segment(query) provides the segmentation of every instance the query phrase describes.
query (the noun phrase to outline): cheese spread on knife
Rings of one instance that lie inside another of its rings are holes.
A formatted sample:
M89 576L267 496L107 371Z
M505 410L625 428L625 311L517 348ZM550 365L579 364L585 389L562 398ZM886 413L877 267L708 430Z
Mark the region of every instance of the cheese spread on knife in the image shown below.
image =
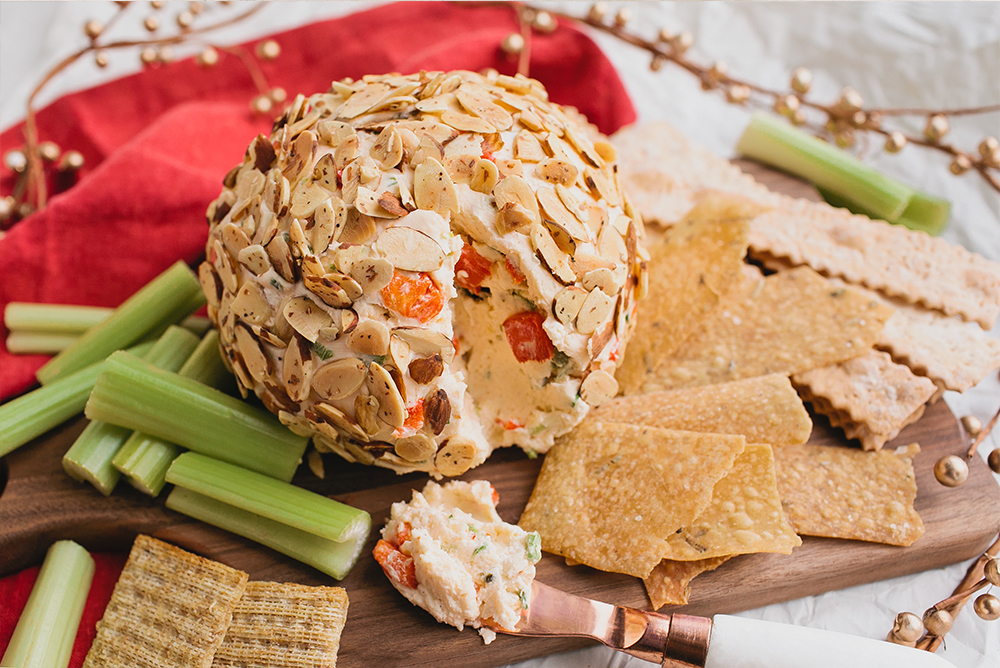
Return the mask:
M467 625L478 629L488 645L496 636L489 626L513 630L529 602L536 563L542 554L538 532L526 532L517 526L504 522L496 512L497 493L488 481L471 482L451 481L442 485L430 481L422 492L414 491L410 503L398 502L393 504L390 517L374 550L374 556L396 589L414 604L428 611L439 621L462 629Z
M538 81L495 74L421 72L334 82L328 92L296 99L275 124L270 137L258 136L208 211L210 234L200 275L226 359L245 394L254 393L294 432L313 436L317 449L401 472L425 471L436 477L458 475L483 462L496 447L516 445L530 453L548 451L555 438L577 425L590 409L618 393L614 375L634 326L635 304L647 287L642 224L618 184L614 147L575 112L551 103Z

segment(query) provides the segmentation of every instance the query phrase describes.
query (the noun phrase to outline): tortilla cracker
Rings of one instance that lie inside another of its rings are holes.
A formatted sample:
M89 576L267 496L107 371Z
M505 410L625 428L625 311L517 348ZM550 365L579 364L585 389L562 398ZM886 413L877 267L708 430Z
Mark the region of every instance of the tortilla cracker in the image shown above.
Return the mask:
M817 412L828 416L832 425L843 428L848 438L860 440L865 450L878 450L887 442L895 438L904 427L916 421L923 414L927 402L936 392L936 386L930 379L915 375L905 366L894 363L888 353L873 350L866 355L826 367L814 369L794 375L791 380L799 387L804 399L812 403Z
M667 539L680 528L691 524L709 505L715 484L727 474L746 445L742 436L706 434L615 423L588 422L557 440L556 445L548 452L526 508L518 523L524 530L540 532L544 550L602 570L645 577L667 552Z
M674 355L660 366L655 375L642 385L646 392L719 383L774 373L792 374L850 359L869 350L892 312L891 308L849 288L837 287L807 267L801 267L745 284L725 297Z
M702 432L743 435L749 442L766 443L776 446L805 443L811 434L812 422L799 396L785 375L771 374L727 383L616 398L591 411L585 420L639 424L663 428Z
M688 603L691 588L690 584L693 579L702 573L712 571L731 558L726 556L694 561L682 561L662 560L643 581L652 605L653 610L658 610L665 605L683 605Z
M801 541L784 517L775 479L773 451L768 444L748 444L736 459L731 470L714 488L710 504L697 518L668 539L669 549L662 555L664 559L680 561L693 561L716 557L763 552L790 554L793 548L801 545Z
M83 664L84 668L107 668L162 667L209 668L233 616L233 611L247 584L247 573L195 555L145 535L138 535L102 618L98 623L96 636Z
M924 532L923 524L913 505L917 492L912 460L921 449L915 443L895 451L868 452L840 446L800 445L776 449L775 456L778 487L786 517L799 535L845 538L903 546L912 545Z

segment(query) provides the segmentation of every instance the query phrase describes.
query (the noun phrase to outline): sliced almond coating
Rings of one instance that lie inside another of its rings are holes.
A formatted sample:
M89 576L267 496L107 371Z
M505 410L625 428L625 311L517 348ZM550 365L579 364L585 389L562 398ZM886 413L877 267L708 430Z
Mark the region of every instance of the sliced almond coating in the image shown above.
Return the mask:
M426 272L435 271L441 267L445 258L445 253L436 241L422 232L415 229L403 226L394 226L386 229L380 234L375 244L375 248L380 255L397 269L411 271Z
M372 362L369 367L366 383L369 393L375 397L379 403L378 417L387 424L394 428L402 427L407 414L406 406L394 381L388 371L376 362Z
M342 411L334 406L322 402L318 402L314 404L317 415L330 424L342 434L360 441L365 442L369 441L369 436L352 418Z
M220 240L215 239L213 243L214 256L214 266L222 283L223 287L231 293L235 293L239 286L239 279L232 261L231 257L222 244Z
M279 217L262 206L260 220L253 238L254 243L266 247L278 232Z
M519 160L510 159L496 158L495 161L501 179L511 176L523 177L522 164Z
M581 398L589 405L595 407L607 401L615 396L618 391L618 383L612 375L602 370L596 370L587 375L580 387Z
M355 244L364 244L369 242L373 238L377 231L377 226L373 218L352 208L348 210L346 223L339 239L340 243Z
M310 390L310 382L313 374L314 366L311 353L311 344L301 336L294 336L287 347L282 363L282 379L289 397L295 402L303 402L308 398Z
M435 441L425 434L418 433L413 435L403 438L397 440L394 445L394 451L401 458L410 462L417 462L424 461L433 456L437 448Z
M277 414L279 421L297 435L305 437L311 437L314 433L312 426L306 418L299 416L282 409ZM313 454L318 458L319 453L315 450L310 450L308 457L309 459L309 467L317 477L324 477L317 473L317 468L322 472L322 461L320 458L317 464L313 462Z
M421 209L434 211L442 215L459 212L459 204L453 181L441 163L432 157L417 165L414 176L414 195L417 206Z
M359 425L368 435L376 435L382 428L381 424L378 418L379 402L374 396L359 394L355 399L355 417Z
M540 143L534 134L526 130L522 130L515 138L514 145L514 157L524 162L540 162L546 158L545 154Z
M342 121L330 120L320 122L317 126L317 133L320 141L330 147L337 147L347 138L356 134L354 128L349 124Z
M576 275L580 280L591 271L602 268L614 271L615 264L609 260L582 249L578 249L571 259L571 265Z
M421 100L415 105L417 109L426 113L439 114L452 107L456 100L456 96L452 93L438 95Z
M492 124L482 118L453 109L448 109L442 113L441 120L446 124L462 132L471 132L485 134L496 132L498 130Z
M393 366L385 367L393 381L403 401L404 405L407 403L407 390L405 380L401 371Z
M422 356L440 354L446 366L451 364L455 351L453 341L443 334L431 330L412 327L400 327L393 330L392 333L407 342L410 346L413 353Z
M377 162L368 156L361 155L354 161L357 166L360 180L360 184L368 187L372 187L373 182L377 182L383 173Z
M291 215L297 218L307 218L313 214L317 207L330 197L330 193L318 185L312 184L304 188L298 188L291 198L290 211Z
M569 212L573 214L580 222L587 223L589 219L589 211L584 204L583 193L577 189L565 185L557 184L555 190L560 200Z
M419 384L428 384L441 375L444 369L444 363L441 355L436 353L427 357L415 359L409 363L407 369L412 379Z
M262 325L272 316L272 310L261 287L255 281L247 281L241 287L232 302L231 309L238 317L251 324Z
M391 217L398 218L406 215L410 212L403 204L399 197L388 191L384 191L378 195L377 204ZM408 189L404 186L400 192L408 192Z
M483 154L482 143L484 140L482 135L474 134L463 134L447 144L444 148L444 154L445 158L463 155L477 158Z
M607 225L598 236L598 251L603 258L612 262L618 267L625 269L628 258L628 250L625 241L613 226Z
M334 152L334 165L337 171L343 170L346 166L357 158L359 153L359 139L356 134L348 137L338 145Z
M552 184L570 185L576 182L579 172L576 166L569 162L548 158L546 158L539 163L535 170L535 175L545 181Z
M291 298L284 306L281 313L294 330L311 342L316 343L320 329L330 327L333 323L331 316L311 299L304 296Z
M565 285L575 283L576 277L570 264L570 255L561 250L547 229L540 225L531 228L531 240L535 250L545 265L557 280Z
M315 253L322 254L329 248L330 243L339 239L347 220L347 208L339 197L332 196L317 207L314 213L314 223L312 244Z
M549 132L546 137L546 145L550 154L553 159L565 162L572 162L576 154L574 150L554 132Z
M571 324L577 316L582 308L584 303L588 297L588 291L575 286L570 286L562 289L555 297L553 301L553 314L560 323L567 324Z
M235 330L235 338L237 347L250 374L256 382L261 382L272 373L273 367L269 358L264 351L259 340L253 334L249 327L242 323L237 323Z
M268 172L262 198L263 203L267 205L271 212L280 215L289 204L290 194L290 186L288 181L278 169L273 169Z
M572 236L576 241L590 241L590 231L578 218L567 209L554 189L546 187L541 187L535 193L541 208L541 212L544 218L553 222Z
M585 274L582 279L583 288L588 291L595 289L600 289L607 295L612 296L616 295L619 287L614 274L610 269L604 268L598 268L590 271Z
M474 175L477 162L480 158L474 155L466 154L461 155L446 155L443 164L448 174L456 184L469 184Z
M423 413L425 421L435 435L440 435L450 420L452 408L447 392L440 388L428 394L424 399L423 408Z
M441 143L430 134L421 133L418 146L412 154L409 160L410 164L415 167L420 165L429 158L433 158L440 161L444 159L444 149Z
M366 371L364 363L358 358L346 358L332 361L319 367L314 374L311 381L311 389L321 397L328 400L338 400L346 398L352 395L360 389L366 378Z
M496 220L496 227L498 234L503 235L516 231L526 234L528 229L535 225L536 220L534 214L523 206L515 202L509 202L499 210Z
M317 256L307 253L301 257L301 270L304 275L318 276L324 274L325 268Z
M367 111L368 115L379 115L390 111L393 115L404 113L415 105L417 98L407 95L399 95L394 91L391 97L386 98L377 103ZM354 122L358 122L364 119L359 118Z
M290 283L294 283L296 279L295 263L290 249L283 235L278 233L271 240L265 248L268 255L275 270L282 278Z
M590 293L582 306L577 318L577 329L584 334L592 334L600 325L606 321L611 314L614 306L614 297L607 295L602 290L594 288Z
M610 141L600 140L593 143L594 150L605 162L609 164L617 161L617 150L613 144Z
M384 324L378 321L369 319L360 322L348 339L348 345L355 351L366 355L377 356L383 356L388 353L389 343L389 330Z
M297 136L292 146L282 173L290 182L295 182L303 173L308 171L312 164L318 145L316 137L311 131L306 130Z
M241 251L250 245L250 241L245 232L238 226L232 223L228 223L221 228L221 237L224 245L233 256L238 256Z
M305 275L303 278L303 283L308 290L319 297L327 304L335 308L344 308L353 304L353 300L349 296L345 290L336 282L327 276L319 276Z
M493 161L484 159L479 159L476 163L469 185L471 189L477 192L488 194L492 193L499 179L499 172L497 166Z
M332 193L337 191L339 188L338 176L333 154L328 153L323 155L318 161L313 171L312 177L315 184Z
M338 118L345 119L352 119L368 111L379 102L387 96L391 89L387 84L381 83L372 83L350 97L340 109L338 112Z
M248 171L242 171L238 174L235 191L237 196L237 201L251 201L263 191L265 182L265 175L258 171L253 169Z
M355 198L354 205L361 213L378 218L395 218L397 216L386 211L379 202L379 197L377 193L365 187L359 187Z
M605 162L588 137L580 131L574 128L573 124L566 124L564 127L564 134L569 141L574 147L589 164L596 168L605 168Z
M456 97L460 104L473 114L483 119L499 131L508 130L513 124L513 116L496 103L484 89L467 84L463 84L457 92Z
M611 206L619 206L621 203L619 193L611 177L606 170L592 167L586 167L584 171L584 181L598 199L603 199Z
M346 308L341 310L336 314L339 318L340 322L334 324L338 324L340 332L344 334L349 334L358 326L360 319L358 315L353 309Z
M258 325L251 325L251 331L264 342L269 344L278 348L285 348L289 342L280 338L275 334L263 327Z
M198 275L200 284L205 295L209 306L218 310L223 289L221 281L210 263L206 261L199 265Z
M540 222L537 199L534 192L525 180L521 177L511 175L499 181L493 190L497 208L503 210L506 205L511 203L520 204L529 214L533 223Z
M312 254L312 250L311 245L306 237L301 221L294 217L290 222L288 231L290 246L297 257L302 257Z
M474 442L465 437L455 436L447 440L435 457L435 466L444 476L457 476L463 474L471 468L475 459L476 449Z
M392 263L383 258L376 258L366 257L354 262L350 268L350 276L357 282L364 294L376 294L389 284L392 278L394 270Z
M522 125L531 130L537 132L543 132L547 130L540 118L534 112L529 109L524 109L520 114L518 119Z
M354 205L358 190L362 184L360 169L360 161L356 159L347 164L343 169L341 173L341 192L342 198L347 205Z
M496 84L513 93L524 95L530 90L530 83L525 79L501 74L497 77Z

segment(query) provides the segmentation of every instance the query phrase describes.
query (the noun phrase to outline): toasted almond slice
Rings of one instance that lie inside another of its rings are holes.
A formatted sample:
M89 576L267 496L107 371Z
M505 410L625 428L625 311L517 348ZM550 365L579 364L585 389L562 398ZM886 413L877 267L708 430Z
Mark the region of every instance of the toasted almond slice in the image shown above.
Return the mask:
M330 280L344 291L352 302L361 297L363 293L361 286L351 277L341 272L330 272L325 274L325 278Z
M469 184L475 172L476 164L481 159L474 155L467 154L461 155L446 155L443 164L448 174L456 184Z
M613 179L606 170L587 166L584 171L584 181L597 198L602 198L611 206L618 206L622 203Z
M439 114L453 107L456 97L454 93L447 93L449 94L437 95L426 98L420 101L415 105L417 109L426 113Z
M313 246L315 253L322 254L329 248L330 243L338 239L346 223L347 217L347 208L339 197L332 196L317 207L314 213Z
M287 393L292 400L298 402L304 401L308 398L310 390L310 382L313 375L314 363L312 359L310 342L300 336L295 335L292 339L286 349L282 363L282 378Z
M341 286L326 276L319 276L305 275L303 278L303 283L308 290L322 299L323 302L335 308L344 308L352 305L353 301Z
M416 149L411 155L409 161L410 165L415 167L420 165L429 158L433 158L440 161L444 159L444 149L441 143L436 140L431 134L419 134L420 140Z
M359 390L366 377L366 371L364 363L360 359L352 358L344 358L321 365L312 376L311 388L321 397L328 400L339 400L349 397Z
M546 187L541 187L535 193L541 208L542 215L565 230L575 239L582 242L590 241L590 233L588 228L582 223L565 206L554 189Z
M432 330L413 327L398 327L391 332L409 344L413 353L417 355L426 356L440 354L446 367L451 364L455 351L453 341L443 334Z
M470 133L463 134L447 144L444 148L444 155L446 159L450 156L467 155L478 158L483 152L482 148L483 136L477 134Z
M533 222L540 222L537 199L534 192L525 180L521 177L511 175L499 181L493 190L497 208L502 210L508 203L515 203L520 205L530 212Z
M474 442L465 437L455 436L447 440L435 456L435 466L444 476L457 476L463 474L471 468L475 459L476 449Z
M277 414L279 421L297 435L305 437L311 437L314 433L312 426L307 419L282 409ZM309 457L309 465L311 470L316 473L316 464L313 463L313 454L318 458L319 454L316 450L310 450ZM320 459L318 465L319 469L322 470L322 460ZM322 477L318 473L316 477Z
M379 196L374 191L364 187L359 187L355 198L354 205L360 212L373 217L380 218L395 218L396 216L386 211L379 202Z
M530 90L530 84L528 80L502 74L497 77L496 84L514 93L523 95Z
M245 171L242 170L238 173L235 190L238 201L251 201L263 192L265 181L265 175L255 169L250 169Z
M377 226L373 218L354 209L350 208L347 213L346 222L339 239L340 243L355 244L367 244L377 232Z
M391 89L389 85L382 83L373 83L368 85L348 98L338 112L338 118L345 119L353 119L368 111L379 102L386 97Z
M500 235L504 235L510 232L515 231L521 232L527 235L527 230L533 226L536 222L532 212L516 202L509 202L499 210L497 215L496 224L497 231Z
M332 425L337 431L346 436L364 442L369 441L369 436L352 418L342 411L334 406L321 402L315 402L314 408L318 416L328 423Z
M288 154L282 173L290 182L296 182L303 173L311 173L311 169L318 145L316 137L311 131L307 130L300 133L295 139Z
M397 269L409 271L428 272L437 270L442 266L446 254L436 241L424 233L413 228L402 226L394 226L386 229L381 233L375 243L375 249L380 255Z
M575 286L569 286L562 289L555 297L553 301L553 314L560 323L567 324L571 324L580 312L584 303L588 296L588 291Z
M362 429L369 435L376 435L382 428L381 424L377 417L379 408L379 402L374 396L370 395L359 394L355 399L355 418Z
M273 369L270 359L264 351L259 340L253 334L249 327L244 323L238 322L235 327L235 339L237 348L252 378L256 381L261 382L271 374Z
M235 293L239 286L239 279L231 257L218 238L213 241L214 261L214 266L222 283L222 286L231 293Z
M581 385L580 392L581 398L590 406L595 407L607 401L615 396L618 392L618 384L614 376L602 370L596 370L588 374Z
M359 149L359 139L356 134L349 136L338 145L334 152L334 167L339 171L344 169L347 165L358 157Z
M585 250L578 249L571 259L571 265L578 279L582 280L583 277L593 270L602 268L611 270L613 272L615 267L614 263L599 256Z
M394 91L390 96L383 99L368 110L367 114L381 115L381 113L390 112L394 115L405 112L416 104L417 98L407 95L399 95ZM360 117L355 122L361 121Z
M522 163L516 159L495 158L494 161L497 167L501 180L511 176L523 177Z
M570 255L561 250L547 228L539 224L531 228L531 238L534 249L544 264L557 280L565 285L571 284L575 281L576 277L570 264Z
M301 257L301 263L300 265L302 274L316 276L324 274L325 268L317 256L310 253L307 253Z
M454 183L441 163L433 157L429 157L416 167L414 178L414 198L419 209L431 210L443 215L447 213L458 213L460 209Z
M499 172L497 166L493 161L484 159L479 159L476 163L469 185L472 190L486 194L491 194L499 179Z
M431 392L424 398L423 405L423 414L425 422L431 429L434 435L440 435L450 420L452 409L450 400L447 393L444 389L440 388Z
M346 205L352 206L354 205L358 190L361 185L360 162L356 159L346 165L341 173L341 195Z
M453 109L448 109L442 113L441 120L446 124L462 132L473 132L483 134L489 134L497 131L497 128L485 119Z
M300 218L307 218L313 214L317 207L331 196L324 188L314 184L310 184L304 188L297 189L291 198L290 212L293 217Z
M254 281L247 281L240 288L236 296L232 301L231 308L234 313L248 323L259 325L263 324L272 316L272 310L261 287Z
M285 280L290 283L296 282L296 266L290 249L282 234L277 234L271 240L265 248L267 253L276 272Z
M398 428L402 426L407 414L406 406L398 389L390 373L383 367L376 362L372 362L369 367L366 383L369 393L375 397L379 403L378 417L391 427Z
M339 323L334 323L337 324L341 333L345 335L349 334L358 326L360 319L357 313L351 308L346 308L340 310L336 315L339 319Z
M359 155L355 162L358 170L360 185L371 187L377 187L377 182L381 179L382 171L378 163L370 157L365 155Z
M546 148L553 159L565 162L572 162L576 156L576 152L568 143L562 140L556 132L550 132L545 136Z
M251 325L251 331L264 342L276 347L281 348L286 348L288 344L287 340L283 340L267 329L258 325Z
M611 316L615 301L614 297L607 295L601 289L592 289L584 302L578 315L576 323L578 331L584 334L591 334Z
M215 309L219 308L223 291L223 287L221 281L210 262L204 261L199 266L198 275L200 284L205 295L209 306Z
M609 164L617 161L617 151L613 144L609 141L604 140L600 140L593 143L594 149L598 156L603 159L605 163Z
M232 223L228 223L221 228L221 237L224 245L233 256L238 256L243 249L250 245L250 241L245 232L238 226Z
M523 126L535 132L542 132L547 131L547 129L538 115L534 113L531 109L525 109L520 112L518 119Z
M369 319L360 322L348 338L348 346L357 352L372 356L385 356L389 350L389 330L384 324L376 320Z
M588 291L595 289L599 289L609 296L613 296L617 294L619 286L616 280L614 272L607 268L598 268L590 271L585 274L582 279L583 288Z
M350 275L360 286L364 294L375 294L388 285L392 278L394 270L392 263L383 258L364 257L358 260L352 264L349 271Z
M398 218L406 215L410 212L404 205L400 198L389 191L383 191L378 197L377 202L390 217ZM408 189L404 185L400 191L408 194Z
M552 158L546 158L537 165L535 171L535 175L545 181L552 184L570 185L576 182L579 172L576 166L569 162Z
M425 434L418 433L395 441L394 448L395 453L401 458L409 462L417 462L424 461L433 456L437 449L435 441Z
M311 254L312 250L303 230L302 224L299 219L293 218L289 223L289 230L288 228L290 246L295 256L300 257Z
M456 93L457 99L462 106L474 115L486 121L498 131L505 131L513 125L513 119L512 115L495 103L486 91L480 87L468 84L463 84Z
M389 345L389 358L393 367L401 371L406 368L409 363L410 355L410 345L398 337L394 336L390 336Z
M601 257L614 263L622 268L626 268L626 264L628 260L628 251L626 243L622 236L611 224L604 227L598 237L598 251Z
M337 147L347 138L356 134L354 128L346 122L334 120L326 120L321 122L317 126L317 133L320 141L330 147Z
M415 359L409 363L407 369L412 379L419 384L428 384L441 375L444 369L444 363L441 355L436 353L427 357Z
M564 125L564 134L569 141L585 160L592 166L596 168L603 169L606 165L603 159L596 150L594 145L586 135L577 129L571 124Z
M515 136L514 149L514 157L523 162L540 162L546 158L544 151L537 137L531 132L527 130L522 130Z
M289 204L290 194L290 186L288 181L277 168L270 170L267 175L262 197L263 202L271 212L280 215Z
M293 298L286 302L282 310L283 316L295 331L314 344L318 338L319 330L326 327L330 327L333 323L331 316L311 299L303 296Z
M327 153L318 160L314 169L312 177L315 184L321 187L331 193L337 192L339 188L338 176L333 154Z

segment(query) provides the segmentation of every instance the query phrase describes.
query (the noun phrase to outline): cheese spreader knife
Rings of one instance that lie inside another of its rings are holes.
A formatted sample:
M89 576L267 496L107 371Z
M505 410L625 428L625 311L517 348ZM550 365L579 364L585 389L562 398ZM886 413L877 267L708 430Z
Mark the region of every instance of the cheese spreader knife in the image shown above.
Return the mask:
M612 605L573 595L534 581L530 603L513 631L492 627L496 632L524 636L569 636L592 638L612 648L669 668L955 668L952 664L932 653L886 642L836 632L725 615L716 615L713 619L680 614L663 614Z

